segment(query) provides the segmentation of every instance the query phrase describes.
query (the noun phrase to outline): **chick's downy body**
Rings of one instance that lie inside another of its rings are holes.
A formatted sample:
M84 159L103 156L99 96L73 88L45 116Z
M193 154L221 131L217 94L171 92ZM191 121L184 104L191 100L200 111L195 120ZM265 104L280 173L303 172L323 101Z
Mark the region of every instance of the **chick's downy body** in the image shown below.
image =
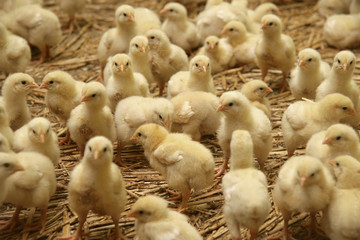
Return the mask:
M23 168L18 162L16 159L8 158L6 159L1 159L0 162L0 206L2 205L7 193L7 187L6 182L7 178L13 174L18 171L22 171L24 169Z

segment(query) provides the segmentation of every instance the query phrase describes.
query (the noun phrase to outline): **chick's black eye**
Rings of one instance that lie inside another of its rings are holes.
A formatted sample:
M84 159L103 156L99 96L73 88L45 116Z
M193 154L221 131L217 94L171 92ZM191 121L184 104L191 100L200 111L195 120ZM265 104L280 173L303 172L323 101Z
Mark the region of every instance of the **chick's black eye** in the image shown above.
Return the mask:
M350 66L353 62L352 60L350 63Z
M129 64L129 62L127 62L126 65L127 67Z
M174 10L172 9L169 10L170 12L174 12Z
M261 91L265 90L261 87L261 88L258 89Z
M308 61L311 62L312 60L312 58L309 58Z
M89 145L89 150L92 151L91 145L90 147Z
M215 43L216 47L219 43L217 42Z
M21 81L22 86L23 85L26 85L26 81Z
M50 81L49 84L54 84L54 81Z
M6 168L10 167L10 164L9 163L5 163L2 165Z
M36 131L34 130L31 131L35 134L36 134Z
M336 61L340 64L341 63L339 59Z
M108 151L107 150L106 146L103 151L104 152Z
M155 37L153 36L151 36L150 39L155 39Z
M229 31L232 32L235 30L232 28L230 28Z
M344 107L341 109L346 110L347 110L347 107Z
M228 106L233 106L233 103L229 103Z
M158 116L160 117L158 118L163 119L161 115Z
M115 61L114 65L117 67L118 65Z
M93 99L95 96L96 98L96 94L92 94Z
M340 140L341 138L341 136L339 136L335 138L337 139L335 140Z
M137 212L141 215L145 213L143 212L145 211L141 210Z
M128 15L126 13L122 13L124 14L122 15L126 17Z
M340 165L337 161L335 164L338 168Z
M199 66L196 62L195 66L198 67Z
M140 137L143 135L140 133L137 134L139 138Z
M135 47L138 48L138 44L135 44Z
M309 176L314 177L315 175L315 173L313 173Z
M273 22L271 22L270 21L269 26L272 26L273 24Z
M209 62L207 66L209 67L210 66Z

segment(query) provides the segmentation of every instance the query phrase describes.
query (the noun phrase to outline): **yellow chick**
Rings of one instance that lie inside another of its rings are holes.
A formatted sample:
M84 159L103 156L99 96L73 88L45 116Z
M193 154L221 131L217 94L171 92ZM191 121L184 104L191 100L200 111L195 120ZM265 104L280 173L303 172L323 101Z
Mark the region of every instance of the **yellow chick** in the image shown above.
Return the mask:
M144 153L151 166L162 174L166 179L170 187L180 191L181 195L178 196L182 199L181 205L179 207L180 210L185 210L191 194L191 189L200 190L212 184L214 179L214 168L215 164L211 153L208 149L198 142L192 141L190 137L184 134L178 133L169 133L163 126L151 123L149 124L144 124L137 129L131 139L131 140L139 142L144 148Z
M107 105L107 97L105 87L100 82L90 82L83 87L82 94L81 103L71 111L70 117L67 122L67 126L72 140L78 145L80 151L80 155L82 158L85 148L86 141L95 136L104 136L113 142L116 138L116 132L113 117L110 109Z
M270 120L271 118L271 110L269 101L267 97L267 95L273 92L271 88L267 86L267 84L263 81L257 80L254 80L247 82L243 85L241 89L241 93L245 95L250 101L253 105L254 106L263 111Z
M145 34L148 30L155 29L161 29L161 22L159 16L153 11L147 8L141 7L137 7L139 8L135 8L135 19L137 27L137 35L141 35Z
M228 43L226 39L222 38L222 40L215 36L210 36L205 39L205 41L204 46L199 50L198 55L203 55L207 56L210 60L211 69L211 73L214 74L221 72L227 69L231 59L233 55L233 51L232 46Z
M351 2L351 0L319 0L318 3L318 10L321 16L322 15L324 17L328 17L335 14L341 14L343 13L348 14L349 12L349 6Z
M31 58L31 51L29 46L26 41L22 38L12 34L8 33L6 28L0 21L0 71L4 72L6 76L9 74L19 72L25 72L26 67L29 65Z
M316 230L317 225L315 216L316 212L323 210L330 203L330 198L334 185L334 180L328 170L319 159L309 156L304 155L302 156L295 156L287 160L280 170L273 192L273 199L276 205L282 214L284 221L284 227L282 235L284 235L286 239L290 239L291 235L288 230L288 222L290 219L293 212L310 212L311 222L311 231Z
M200 141L202 135L215 135L217 130L220 125L220 120L221 116L216 110L219 104L219 99L213 94L205 92L197 91L192 92L184 92L171 99L171 101L174 106L174 114L172 128L172 132L181 132L190 135L194 141Z
M115 113L115 122L117 130L117 140L118 138L116 161L117 163L121 164L121 152L124 146L130 143L130 139L133 135L137 128L146 123L155 123L161 125L170 130L173 116L174 112L174 108L172 103L168 100L164 98L154 98L137 96L133 96L124 99L119 102L116 108Z
M147 195L138 199L131 208L130 212L128 213L128 217L136 218L135 224L135 228L137 239L141 240L154 239L168 239L166 240L184 239L199 240L203 239L195 227L189 224L186 216L175 211L169 209L167 201L159 197L151 195Z
M282 23L279 17L273 14L269 14L262 17L262 33L259 40L256 45L255 52L257 58L257 62L261 70L262 74L262 78L264 81L269 69L278 69L282 70L283 80L281 84L281 88L283 89L287 88L287 75L290 73L291 69L295 67L296 57L296 51L294 43L291 37L282 33Z
M125 54L117 54L112 57L112 62L111 66L112 70L112 75L109 79L106 85L106 91L109 98L111 111L114 112L118 102L123 99L130 96L141 96L145 97L150 96L149 87L148 82L142 74L133 72L133 65L129 56Z
M247 11L249 19L252 21L260 24L263 16L269 14L273 14L280 15L280 12L277 6L274 4L270 2L265 2L256 7L256 9L254 10L248 9Z
M70 0L59 0L59 5L61 10L65 12L69 15L69 22L67 23L65 27L68 28L69 28L69 32L72 33L75 29L75 14L83 10L86 4L87 0L78 0L74 1Z
M0 161L12 159L22 165L24 171L19 171L8 177L6 184L8 190L4 202L9 202L16 205L16 209L12 217L0 231L13 228L19 220L19 216L20 212L23 207L27 208L36 207L41 208L41 214L40 221L38 226L26 226L23 232L27 232L41 229L40 234L45 230L46 221L48 204L50 199L56 190L56 179L54 167L50 159L42 154L34 152L22 152L17 154L11 153L0 153Z
M267 180L264 173L254 168L253 151L253 144L249 132L244 130L237 130L233 132L231 142L231 150L232 154L230 160L230 171L224 175L222 182L223 190L223 194L225 199L224 210L224 216L231 235L233 239L241 239L241 227L247 227L250 231L251 239L255 239L259 228L263 224L271 209L268 191L267 188Z
M22 171L24 170L22 166L20 165L16 159L10 158L2 158L4 159L0 159L0 206L2 205L7 193L7 186L6 182L7 178L13 174L18 171Z
M254 154L256 157L261 170L264 171L264 165L268 155L272 148L272 137L271 133L272 127L269 119L264 112L253 106L249 100L241 93L237 91L230 91L222 94L220 98L220 103L216 111L222 112L225 116L221 119L221 123L217 133L218 141L224 153L224 163L221 169L217 174L219 177L227 168L228 162L231 155L230 143L233 131L238 130L248 130L251 136L254 146Z
M347 155L341 155L329 161L330 164L334 173L334 174L336 181L336 187L339 188L343 189L360 188L360 176L359 172L360 168L360 164L359 160L354 158L354 157Z
M197 55L190 61L189 66L189 71L181 71L173 75L170 79L168 85L167 94L168 98L174 97L182 92L189 91L200 91L209 92L215 94L215 89L211 72L210 60L207 56L201 55Z
M302 98L315 99L316 95L316 89L327 76L330 72L330 68L329 64L321 60L321 56L318 51L311 48L307 48L300 51L298 55L298 59L299 59L297 67L291 72L291 78L289 84L290 90L292 94L295 98L299 100Z
M154 29L149 31L144 35L149 39L150 55L150 61L153 75L159 87L159 96L162 96L165 85L165 83L169 81L170 77L179 71L187 71L189 63L188 58L184 50L176 45L170 43L170 41L164 32L160 30Z
M162 25L161 28L167 35L172 43L176 44L182 48L187 52L192 52L190 51L200 45L200 37L197 31L195 24L187 19L187 11L185 7L179 3L171 2L166 4L159 14L165 15L165 20Z
M339 93L334 93L328 95L318 102L298 101L290 105L285 111L283 115L281 125L284 138L284 141L289 157L292 156L296 148L307 143L311 136L316 133L325 130L333 124L339 123L341 119L343 119L349 116L356 115L356 112L353 104L349 98Z
M42 154L48 157L54 165L56 167L59 161L60 155L60 150L58 146L58 141L56 133L52 130L50 121L42 117L38 117L33 119L25 125L19 129L15 131L14 135L14 139L12 143L13 150L17 152L24 151L37 152Z
M9 125L9 119L8 114L6 110L4 101L0 97L0 134L4 136L7 140L10 145L12 143L14 134L13 131Z
M3 99L7 113L8 114L10 127L15 131L31 120L31 113L28 107L26 98L29 93L35 88L39 87L31 76L27 74L21 73L16 73L11 75L6 79L2 88L2 93Z

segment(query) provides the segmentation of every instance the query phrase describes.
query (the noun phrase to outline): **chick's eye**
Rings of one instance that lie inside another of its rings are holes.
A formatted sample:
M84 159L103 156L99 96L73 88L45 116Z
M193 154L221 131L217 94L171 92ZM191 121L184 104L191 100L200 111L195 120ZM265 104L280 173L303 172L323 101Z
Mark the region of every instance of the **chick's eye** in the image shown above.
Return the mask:
M128 63L127 61L126 66L129 66L129 62Z
M341 62L338 58L337 62L340 64Z
M161 115L158 115L160 119L163 119Z
M310 58L309 57L308 62L311 62L312 60L312 58Z
M125 13L123 13L123 16L126 17L128 15Z
M9 163L5 163L2 165L6 168L9 168L10 166L10 164Z
M151 36L150 39L155 39L155 37L153 36Z
M25 81L21 81L22 86L23 85L26 85L27 82Z
M36 134L36 131L34 130L31 131L35 134Z
M217 42L215 43L216 47L219 43Z
M343 110L347 110L347 107L342 107Z
M93 99L95 96L96 98L96 94L92 94Z
M115 61L114 65L117 67L118 65Z
M208 45L211 43L207 42L205 43Z
M170 12L174 12L174 10L172 9L169 10Z
M309 176L314 177L315 175L315 173L313 173Z
M145 213L143 212L145 211L141 210L137 212L141 215Z
M207 66L209 67L210 66L209 62Z
M104 152L108 151L107 150L106 146L103 151Z
M337 139L335 140L340 140L341 138L341 136L339 136L335 138Z
M270 21L269 26L272 26L273 24L273 22L271 22Z
M138 44L135 44L135 47L138 48Z
M195 66L198 67L199 66L196 62Z
M338 168L340 165L337 161L335 164Z
M228 106L233 106L233 103L229 103Z
M261 91L265 90L261 87L261 88L258 89Z
M232 28L230 28L229 31L232 32L235 30Z
M90 147L89 145L89 150L92 151L91 145Z
M353 61L350 61L350 65L352 65Z
M50 81L49 84L54 84L54 81Z
M140 133L137 134L139 138L140 137L143 135Z

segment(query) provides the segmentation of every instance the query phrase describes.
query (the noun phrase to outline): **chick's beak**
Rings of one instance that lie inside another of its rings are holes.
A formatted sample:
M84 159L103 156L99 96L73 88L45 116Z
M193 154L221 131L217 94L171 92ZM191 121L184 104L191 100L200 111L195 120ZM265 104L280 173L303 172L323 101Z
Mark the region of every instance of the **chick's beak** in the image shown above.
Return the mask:
M262 28L263 30L267 28L267 24L265 23L264 22L261 26L261 30Z
M135 211L129 211L127 215L128 218L136 218L137 216L137 212Z
M345 71L347 71L349 67L348 63L346 61L343 65L342 63L342 69Z
M136 21L135 20L134 16L132 15L129 16L129 21L132 22Z
M207 71L206 66L207 65L203 65L200 69L201 72L206 72Z
M140 51L140 52L144 53L146 49L145 50L145 46L141 46Z
M29 88L34 89L35 88L39 88L39 85L34 82L32 82L29 86Z
M357 114L355 110L356 109L349 109L349 114L353 116L356 116Z
M88 101L88 96L85 94L84 94L81 99L81 100L79 101L84 102Z
M224 106L221 102L220 104L216 110L217 112L224 111L225 107L225 104Z
M214 43L210 43L210 49L214 49L215 48L215 44Z
M303 66L307 64L306 63L303 59L300 59L299 64L299 66Z
M161 15L165 15L168 11L167 9L162 9L160 12Z
M301 176L300 181L300 185L303 187L307 179L305 176Z
M135 133L130 139L132 141L137 141L138 139Z
M39 138L40 142L43 143L45 142L45 135L43 131L40 131Z
M228 29L223 29L221 32L222 36L223 35L228 33Z
M328 162L330 163L329 164L332 166L336 165L334 164L336 163L332 160Z
M269 94L273 92L273 90L269 87L268 86L265 90L266 93Z
M98 160L100 157L100 151L97 149L96 148L93 152L93 156L95 160Z
M22 165L18 163L14 165L14 170L13 168L14 172L19 171L24 171L24 169Z
M326 138L322 141L322 144L326 144L331 145L332 143L332 139L328 137L324 137Z
M122 64L120 64L118 70L120 70L122 73L125 69L125 66Z
M356 171L358 172L359 173L360 173L360 169Z
M46 83L42 83L39 88L42 89L48 89L48 85Z
M163 122L163 126L168 130L170 131L170 125L171 123L169 115L167 119L167 120Z

